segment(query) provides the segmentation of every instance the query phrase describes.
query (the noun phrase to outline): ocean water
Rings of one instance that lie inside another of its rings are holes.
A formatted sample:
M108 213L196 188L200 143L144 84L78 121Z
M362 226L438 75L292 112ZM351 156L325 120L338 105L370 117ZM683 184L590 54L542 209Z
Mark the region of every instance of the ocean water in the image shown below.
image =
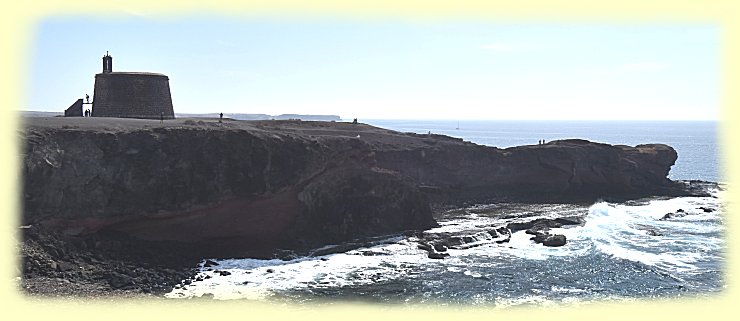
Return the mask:
M220 265L212 267L200 266L198 281L183 283L165 296L172 298L211 296L219 300L243 299L298 303L369 302L387 304L482 305L500 308L519 306L579 305L606 300L634 300L659 297L710 296L724 290L724 217L726 212L721 186L709 187L710 197L649 198L620 203L598 202L590 205L501 203L483 204L450 210L437 217L440 227L424 231L422 235L389 235L362 241L364 245L353 250L327 255L308 255L287 260L238 258L216 260ZM714 123L569 123L460 122L460 130L455 122L367 121L372 124L396 130L424 133L430 131L502 148L525 144L536 144L538 139L582 138L614 144L668 143L679 151L679 161L670 174L672 179L697 179L718 181ZM582 217L584 224L551 229L550 233L566 235L567 244L560 247L548 247L534 243L524 231L514 232L508 242L498 243L487 231L515 222L558 217ZM468 238L465 245L446 250L450 257L432 260L419 246L420 241L440 237ZM663 219L666 213L674 213L674 217ZM672 172L681 165L681 173Z

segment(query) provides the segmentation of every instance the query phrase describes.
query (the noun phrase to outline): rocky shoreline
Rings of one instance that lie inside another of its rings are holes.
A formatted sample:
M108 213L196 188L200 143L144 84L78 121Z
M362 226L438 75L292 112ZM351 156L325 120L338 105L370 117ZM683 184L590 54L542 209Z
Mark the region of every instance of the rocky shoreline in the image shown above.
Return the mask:
M678 155L667 145L614 146L579 140L568 140L504 149L482 146L445 136L394 132L362 124L290 121L231 121L180 119L165 122L129 119L37 118L26 120L23 162L23 201L21 259L21 289L28 294L92 296L160 295L194 274L194 268L207 257L242 257L273 258L305 252L324 244L334 244L386 234L419 231L436 226L434 215L439 209L475 203L518 202L588 203L598 199L620 200L651 196L703 195L703 190L665 178ZM513 226L495 232L497 237L525 228L545 245L557 246L563 240L546 232L550 222L534 222L529 226ZM446 244L420 244L432 254L452 245L448 239Z

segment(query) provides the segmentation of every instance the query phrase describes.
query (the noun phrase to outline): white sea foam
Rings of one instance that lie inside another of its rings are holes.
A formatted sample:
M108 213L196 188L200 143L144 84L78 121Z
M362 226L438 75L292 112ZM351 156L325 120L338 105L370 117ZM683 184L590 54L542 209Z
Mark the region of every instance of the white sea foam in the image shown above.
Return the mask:
M174 290L166 296L172 298L197 297L210 293L217 299L261 299L282 291L330 288L334 289L349 286L361 286L393 280L417 278L422 271L441 271L473 280L491 276L489 269L508 265L509 260L546 260L553 257L578 257L591 254L595 250L613 257L642 263L662 269L665 274L679 280L681 273L701 273L699 263L712 258L724 245L722 238L716 235L724 229L718 220L725 213L717 198L686 197L635 203L631 205L600 202L589 207L585 226L568 226L550 229L550 233L566 235L567 244L560 247L548 247L534 243L524 231L513 233L509 242L498 244L487 238L486 230L502 226L516 219L503 219L480 214L440 222L441 226L424 233L475 236L479 246L462 249L448 249L450 256L442 260L429 259L425 251L418 249L416 239L398 236L375 241L374 245L346 252L316 257L304 257L286 261L278 260L238 259L220 260L215 272L201 269L200 276L208 278ZM527 304L549 305L546 294L532 292L528 295L511 298L495 298L497 307ZM564 296L580 294L584 289L553 285L549 291ZM571 216L574 209L567 207L560 208L566 213L559 212L556 205L539 217ZM681 208L686 215L665 220L659 220L667 213L674 213ZM715 209L710 213L704 212L700 207ZM424 280L428 284L436 284L434 280ZM220 271L227 271L230 275L221 275Z
M639 262L671 271L691 272L699 269L694 263L707 258L706 253L720 249L723 245L722 237L708 236L706 234L722 232L722 225L713 223L722 212L719 202L714 198L683 197L664 200L653 200L645 205L632 205L597 203L590 208L585 227L580 232L580 238L589 238L598 250L615 257ZM679 209L683 211L684 216L660 220L666 213L676 213ZM706 207L716 209L710 213L706 213L698 207Z
M366 256L357 250L317 257L306 257L288 261L277 260L241 259L220 260L216 271L201 270L198 276L210 276L210 278L174 290L165 296L172 298L197 297L211 293L215 299L262 299L279 290L314 288L328 288L366 284L385 281L403 277L413 277L409 267L417 262L430 259L425 257L426 252L418 249L407 241L403 240L397 243L380 245L363 249L379 253L388 253L388 255L378 255ZM218 271L227 271L230 275L221 275Z

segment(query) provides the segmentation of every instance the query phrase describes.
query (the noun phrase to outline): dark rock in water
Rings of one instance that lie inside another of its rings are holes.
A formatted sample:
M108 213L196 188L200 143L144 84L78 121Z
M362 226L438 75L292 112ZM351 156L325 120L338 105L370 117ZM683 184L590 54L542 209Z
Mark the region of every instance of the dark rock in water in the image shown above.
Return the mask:
M273 252L273 257L279 259L283 261L289 261L298 258L298 256L294 251L290 250L284 250L280 249L282 250L277 250Z
M508 237L498 240L495 241L495 243L500 244L509 242L511 240L511 236L509 235Z
M683 217L690 214L680 209L673 213L668 213L666 214L658 220L666 220L674 218Z
M217 273L221 276L226 276L231 275L231 273L227 271L219 270L217 270L216 273Z
M527 234L531 234L535 235L529 239L536 243L540 243L546 246L561 246L566 244L566 239L564 235L556 234L550 234L548 230L543 230L535 231L527 230Z
M528 234L533 235L537 235L545 233L549 230L549 228L545 226L537 226L539 227L534 227L526 230L525 233Z
M438 252L445 252L447 251L447 247L445 245L441 244L434 244L434 250Z
M533 226L533 222L514 222L507 224L507 228L513 233L521 230L525 230L529 229Z
M697 209L701 209L701 210L706 213L710 213L715 211L715 209L706 207L700 207Z
M363 251L359 253L363 256L387 256L391 254L389 253L384 252L368 251Z
M557 228L562 227L562 224L556 219L554 220L549 220L547 223L546 227L549 228Z
M543 243L550 235L551 234L543 233L538 233L529 239L532 240L536 243Z
M420 243L416 246L420 249L428 252L432 252L434 251L432 247L432 246L427 243L422 243L424 242Z
M220 264L212 260L208 259L204 262L203 267L210 267L217 266Z
M655 230L651 229L647 229L649 230L646 230L646 233L651 236L661 236L664 235L660 233Z
M528 230L528 234L534 234L538 231L546 231L550 228L555 228L562 227L563 223L561 222L568 222L567 220L563 220L542 218L539 218L534 220L526 222L514 222L507 224L506 228L507 228L513 233L522 230Z
M549 235L544 239L542 243L543 245L553 247L562 246L566 244L566 237L563 235L556 234L554 235Z
M556 222L560 223L562 225L581 225L585 224L585 219L582 217L573 216L575 217L566 217L556 218L555 221Z
M428 253L428 258L435 259L442 259L446 257L451 256L447 253L441 253L435 252L432 252Z
M511 235L512 232L508 228L504 226L505 227L500 227L496 229L496 232L500 235L507 235L505 234Z
M272 268L268 269L265 271L268 273L274 273L274 269L270 269Z
M498 244L509 242L511 238L512 234L512 232L506 227L500 227L495 230L498 232L499 236L504 236L504 237L495 241Z
M439 244L443 244L449 248L450 247L458 246L466 243L462 237L454 236L452 236L440 242L445 242Z

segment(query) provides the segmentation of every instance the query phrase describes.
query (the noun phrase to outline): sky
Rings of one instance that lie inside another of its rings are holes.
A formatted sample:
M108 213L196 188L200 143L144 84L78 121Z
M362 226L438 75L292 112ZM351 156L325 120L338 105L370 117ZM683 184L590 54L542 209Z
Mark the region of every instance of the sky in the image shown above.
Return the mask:
M113 58L113 71L161 72L169 77L175 113L331 114L347 119L558 120L718 120L720 104L720 27L708 24L664 23L619 24L577 23L523 23L455 20L409 21L398 18L366 20L290 18L201 16L165 18L132 14L118 17L73 16L40 21L31 44L30 75L23 110L62 112L77 99L93 95L94 75L102 70L102 56L108 51Z

